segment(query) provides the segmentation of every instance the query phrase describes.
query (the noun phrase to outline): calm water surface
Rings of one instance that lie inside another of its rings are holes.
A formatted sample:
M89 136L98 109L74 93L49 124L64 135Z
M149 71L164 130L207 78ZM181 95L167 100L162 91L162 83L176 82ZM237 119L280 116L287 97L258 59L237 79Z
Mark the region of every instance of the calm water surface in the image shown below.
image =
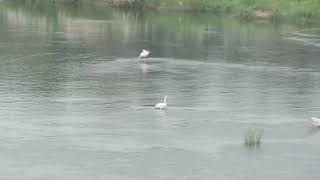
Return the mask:
M46 179L85 180L90 179L135 180L170 179L179 180L192 179L196 180L215 179L225 180L258 179L264 180L275 179L283 180L320 179L320 131L310 126L308 120L309 116L320 116L320 31L317 26L309 27L299 27L287 24L272 24L265 22L246 23L231 19L202 14L186 14L126 13L112 10L88 8L60 8L0 3L0 179ZM263 131L263 142L259 148L245 148L243 135L251 128L257 128ZM150 64L139 64L136 57L142 49L152 50ZM161 101L166 94L168 98L169 110L159 111L152 108L154 104Z

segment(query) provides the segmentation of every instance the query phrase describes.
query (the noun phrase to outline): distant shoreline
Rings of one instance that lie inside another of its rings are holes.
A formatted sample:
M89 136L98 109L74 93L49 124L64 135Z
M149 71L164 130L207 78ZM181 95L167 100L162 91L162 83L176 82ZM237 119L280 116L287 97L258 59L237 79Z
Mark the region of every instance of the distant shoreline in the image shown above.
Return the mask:
M203 12L211 12L217 14L225 14L246 19L277 19L282 18L287 19L291 18L297 21L316 21L320 16L320 0L302 0L304 1L292 0L283 1L275 0L47 0L47 2L71 5L92 5L102 7L115 7L131 9L153 10L162 11L180 11ZM28 3L33 3L39 1L46 1L44 0L14 0L17 1L22 1Z

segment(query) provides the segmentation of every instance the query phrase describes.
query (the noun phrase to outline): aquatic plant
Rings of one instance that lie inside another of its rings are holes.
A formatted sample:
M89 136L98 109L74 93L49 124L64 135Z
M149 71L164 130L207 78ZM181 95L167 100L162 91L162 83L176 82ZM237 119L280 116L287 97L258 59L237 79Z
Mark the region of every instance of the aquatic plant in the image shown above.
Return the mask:
M263 131L254 128L252 129L250 129L246 132L245 137L245 145L248 146L256 146L261 144L262 132Z

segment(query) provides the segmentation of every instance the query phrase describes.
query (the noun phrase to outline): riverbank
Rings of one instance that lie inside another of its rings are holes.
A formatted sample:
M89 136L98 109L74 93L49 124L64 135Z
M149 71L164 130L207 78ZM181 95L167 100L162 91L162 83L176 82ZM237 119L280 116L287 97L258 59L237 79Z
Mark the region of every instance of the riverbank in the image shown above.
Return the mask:
M225 14L246 19L295 19L295 21L316 21L320 16L320 0L288 0L284 1L274 0L89 0L47 0L47 2L56 3L62 3L72 5L93 5L101 7L116 7L147 10L170 11L186 11L209 12L217 14ZM14 0L17 1L21 1L29 3L43 2L43 0Z
M208 11L216 13L226 13L231 15L236 16L247 18L278 18L285 17L289 18L292 17L304 19L309 19L316 18L320 17L320 0L288 0L284 1L274 0L213 0L145 0L144 2L147 7L155 7L158 9L176 9L196 11Z

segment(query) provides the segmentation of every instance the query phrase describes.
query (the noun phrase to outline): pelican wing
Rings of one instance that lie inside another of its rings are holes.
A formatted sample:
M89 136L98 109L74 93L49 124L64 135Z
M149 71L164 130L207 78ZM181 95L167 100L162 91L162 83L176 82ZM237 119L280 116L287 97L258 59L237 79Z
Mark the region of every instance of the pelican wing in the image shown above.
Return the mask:
M167 105L164 103L159 103L155 105L155 108L159 109L163 109L166 108Z
M312 117L310 120L312 125L319 127L320 127L320 118Z

